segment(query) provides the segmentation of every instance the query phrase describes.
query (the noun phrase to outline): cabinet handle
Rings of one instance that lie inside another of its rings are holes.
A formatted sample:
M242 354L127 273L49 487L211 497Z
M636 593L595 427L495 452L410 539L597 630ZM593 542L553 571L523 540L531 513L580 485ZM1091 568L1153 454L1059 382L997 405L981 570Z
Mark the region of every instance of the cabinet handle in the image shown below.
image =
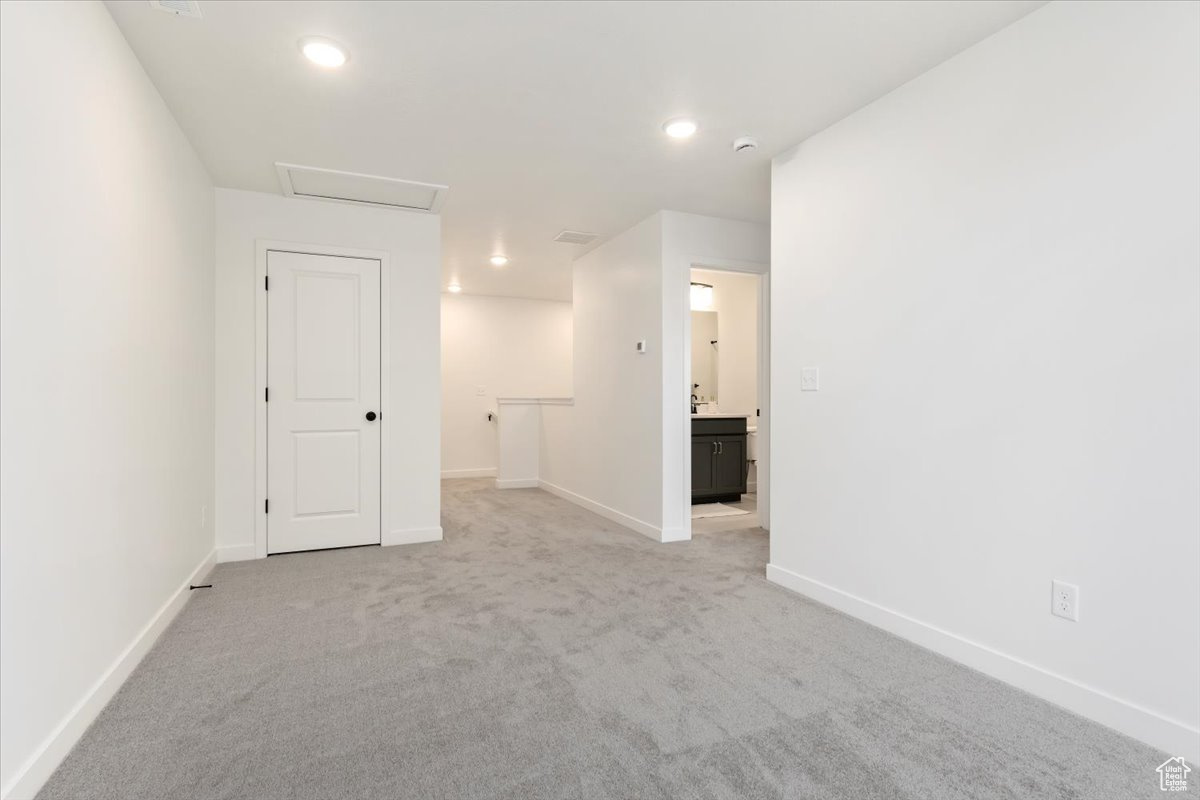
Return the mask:
M723 454L723 442L718 442L718 454Z
M712 450L712 455L716 455L718 451L718 444L715 440L712 444L713 449Z

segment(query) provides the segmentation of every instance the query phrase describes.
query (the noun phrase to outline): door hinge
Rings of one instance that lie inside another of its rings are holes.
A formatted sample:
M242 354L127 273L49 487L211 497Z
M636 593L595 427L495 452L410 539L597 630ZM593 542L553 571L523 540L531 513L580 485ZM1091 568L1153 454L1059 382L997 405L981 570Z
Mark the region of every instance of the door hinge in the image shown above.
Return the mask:
M264 502L264 513L269 513L269 499L265 499Z
M264 402L269 402L269 387L265 387L264 392Z
M269 276L264 275L264 289L265 291L269 291Z

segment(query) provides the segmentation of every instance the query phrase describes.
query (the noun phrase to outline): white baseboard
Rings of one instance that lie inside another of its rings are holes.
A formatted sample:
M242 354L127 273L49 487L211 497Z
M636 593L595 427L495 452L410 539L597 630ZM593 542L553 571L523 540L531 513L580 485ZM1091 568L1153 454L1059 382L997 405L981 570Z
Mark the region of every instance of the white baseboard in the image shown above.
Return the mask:
M490 468L460 469L452 470L442 470L441 475L442 480L450 479L495 477L497 470L494 466Z
M157 611L133 640L76 704L14 776L0 791L2 800L29 800L37 793L148 652L162 633L183 607L190 595L189 585L202 582L216 562L216 554L214 550L205 557L188 578Z
M252 560L256 558L255 545L251 543L249 544L225 546L216 548L216 563L224 563L248 560Z
M768 580L933 651L1089 719L1153 746L1173 756L1179 755L1193 761L1200 761L1200 730L1145 708L1112 696L1100 690L889 609L773 564L767 564L766 575Z
M689 541L691 538L690 530L686 531L683 527L676 527L668 528L664 527L661 531L660 540L662 543L681 541Z
M662 530L658 527L633 517L544 480L537 483L539 487L555 495L650 538L659 542L664 541Z
M443 531L441 526L434 527L393 530L383 536L381 542L381 546L388 546L443 541Z
M495 483L496 489L538 488L540 481L534 477L533 479L497 479Z

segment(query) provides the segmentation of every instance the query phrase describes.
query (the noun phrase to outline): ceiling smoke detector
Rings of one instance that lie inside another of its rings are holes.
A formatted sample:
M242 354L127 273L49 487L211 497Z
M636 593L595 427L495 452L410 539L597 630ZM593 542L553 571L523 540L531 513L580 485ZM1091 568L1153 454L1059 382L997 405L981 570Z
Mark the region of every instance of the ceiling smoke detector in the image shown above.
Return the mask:
M733 140L732 145L734 152L752 152L758 149L759 145L755 138L747 136L743 136Z

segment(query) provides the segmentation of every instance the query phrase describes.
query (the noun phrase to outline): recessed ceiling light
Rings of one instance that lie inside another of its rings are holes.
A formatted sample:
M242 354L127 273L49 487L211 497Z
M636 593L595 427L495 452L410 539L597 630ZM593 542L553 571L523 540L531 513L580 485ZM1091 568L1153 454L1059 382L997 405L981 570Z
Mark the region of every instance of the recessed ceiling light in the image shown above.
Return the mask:
M498 254L492 256L489 260L492 265L498 267L504 266L508 263L509 259L503 255Z
M300 47L304 55L311 61L320 66L328 68L336 68L342 66L348 59L347 51L339 44L329 39L321 37L307 37L300 40Z
M457 283L451 283L447 286L447 290L452 293L461 293L462 289L461 285Z
M695 134L698 128L697 124L692 120L684 118L671 119L663 125L663 130L669 137L679 139L688 138Z

